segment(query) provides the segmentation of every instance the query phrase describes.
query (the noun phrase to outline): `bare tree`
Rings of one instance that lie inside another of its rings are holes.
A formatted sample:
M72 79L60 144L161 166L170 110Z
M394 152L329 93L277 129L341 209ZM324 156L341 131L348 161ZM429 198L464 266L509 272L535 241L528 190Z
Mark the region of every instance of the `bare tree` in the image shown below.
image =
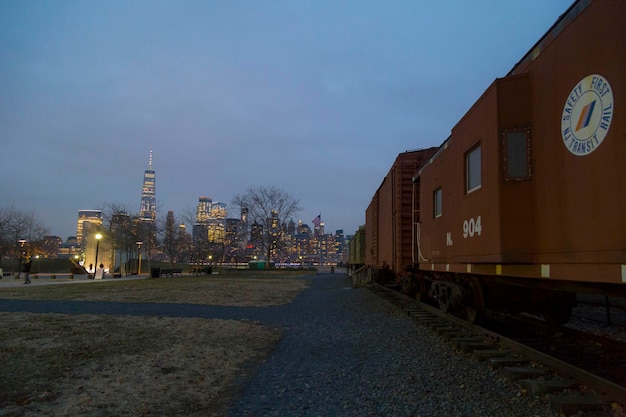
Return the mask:
M174 211L168 211L163 227L161 228L162 234L162 252L166 255L171 267L174 262L179 260L182 250L181 234L179 232L179 226L174 215Z
M137 224L139 216L137 212L133 213L123 204L107 203L103 205L102 211L103 223L108 226L107 239L111 246L111 257L110 262L114 267L113 273L117 272L119 267L119 273L124 274L131 272L131 260L137 256L137 247L136 242L139 240Z
M151 270L151 255L154 249L158 247L158 242L157 235L158 229L156 221L139 220L136 224L137 226L137 233L138 241L144 242L142 247L147 257L148 270Z
M103 224L106 230L107 240L110 245L111 263L115 268L116 272L118 267L121 274L130 273L138 264L133 267L133 261L137 261L140 249L146 255L148 271L150 269L150 256L154 249L158 248L159 243L157 237L158 231L162 229L156 221L147 221L139 219L139 213L129 210L126 205L113 203L103 203L101 207ZM141 248L139 247L138 242L141 242Z
M193 245L191 234L188 233L185 229L179 228L178 233L179 255L179 261L184 262L190 262L191 260Z
M241 208L247 208L250 222L262 225L262 243L263 251L267 257L268 264L278 251L283 231L286 230L284 226L291 217L302 209L298 206L299 200L282 190L272 186L267 187L248 188L244 194L238 195L233 198L232 204Z
M188 206L183 209L181 217L181 222L185 224L188 229L192 228L196 221L196 207L195 207Z
M43 245L43 238L48 231L41 221L31 212L25 212L12 206L0 208L0 267L3 258L6 256L21 256L25 253L28 256L40 250ZM20 241L25 241L21 246Z
M14 207L4 207L0 209L0 267L3 259L6 256L13 255L17 248L18 241L22 237L16 237L16 233L14 229L14 220L18 212ZM19 229L17 235L19 235Z
M191 239L187 239L184 241L188 246L183 251L187 253L189 261L193 263L203 263L207 261L210 251L210 246L208 240L208 226L205 224L201 224L197 223L197 211L196 207L188 207L183 210L182 220L191 231Z
M198 260L197 252L192 239L194 227L196 220L196 207L187 206L183 209L179 219L181 223L185 225L185 231L179 230L179 236L181 259L186 262L194 262Z

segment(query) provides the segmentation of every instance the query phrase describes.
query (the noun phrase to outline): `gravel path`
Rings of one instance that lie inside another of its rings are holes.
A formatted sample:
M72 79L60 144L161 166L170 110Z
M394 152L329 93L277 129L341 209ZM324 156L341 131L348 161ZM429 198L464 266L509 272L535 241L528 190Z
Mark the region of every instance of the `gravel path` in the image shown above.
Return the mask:
M231 412L231 417L246 416L482 416L556 416L547 405L534 398L519 395L517 386L506 381L499 373L492 371L484 364L454 353L449 345L429 330L418 326L394 307L365 289L351 290L349 279L344 275L327 275L314 277L310 288L285 309L281 322L288 330L272 356L264 363Z
M241 397L231 410L230 417L249 416L435 416L509 417L558 416L536 398L518 395L518 387L484 365L452 351L451 346L428 329L418 326L396 308L366 289L352 289L350 279L345 274L320 274L311 278L311 287L300 295L290 305L261 308L204 306L184 304L129 304L125 303L9 300L0 299L0 311L17 311L106 314L122 314L257 320L282 326L286 329L284 337L270 358L260 366L243 388Z

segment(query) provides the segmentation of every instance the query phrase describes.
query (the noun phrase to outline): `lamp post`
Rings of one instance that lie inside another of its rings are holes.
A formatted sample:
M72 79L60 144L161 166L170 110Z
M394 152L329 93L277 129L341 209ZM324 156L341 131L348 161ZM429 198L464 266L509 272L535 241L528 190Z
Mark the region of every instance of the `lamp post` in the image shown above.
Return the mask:
M20 253L19 258L18 273L16 279L19 279L21 275L22 264L23 258L23 251L26 240L24 239L19 239L18 242L20 245Z
M136 243L138 251L138 270L137 275L140 275L141 267L141 246L143 245L143 241L137 241Z
M101 237L102 239L102 234L98 233L95 235L96 241L96 250L95 254L94 271L94 279L95 277L95 272L97 269L97 265L99 248L99 244Z

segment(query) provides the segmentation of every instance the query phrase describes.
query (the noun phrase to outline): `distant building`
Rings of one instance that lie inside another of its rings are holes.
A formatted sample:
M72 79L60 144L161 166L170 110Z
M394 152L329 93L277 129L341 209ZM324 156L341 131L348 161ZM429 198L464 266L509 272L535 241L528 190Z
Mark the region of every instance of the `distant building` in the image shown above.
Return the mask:
M110 226L110 230L113 235L122 234L126 233L131 230L132 224L131 218L129 214L125 212L119 211L112 215L111 223Z
M218 202L216 201L211 204L210 213L210 218L213 219L225 219L227 215L227 205L226 203Z
M346 243L347 241L344 235L343 229L338 229L340 230L336 230L335 235L334 259L335 263L342 264L347 263L347 250Z
M256 222L250 225L250 239L247 246L247 255L251 258L257 256L261 256L263 253L263 225Z
M290 236L295 236L296 232L296 226L294 221L293 218L291 218L287 226L287 235Z
M225 245L230 246L236 246L241 239L240 232L240 219L234 218L225 219L224 236L224 241Z
M211 207L212 203L212 199L210 197L200 196L196 211L196 224L207 224L210 217Z
M319 239L324 235L324 223L321 219L321 214L313 218L312 222L314 225L313 236Z
M128 212L118 211L112 215L109 230L108 242L110 243L111 251L111 257L110 261L114 272L126 275L130 265L129 261L133 257L136 244L136 239L130 238L133 225L138 219L132 219Z
M58 248L57 255L58 258L69 258L80 257L81 251L80 245L78 244L77 237L69 236L66 241L61 243Z
M97 230L102 226L102 210L79 210L78 213L77 229L77 233L76 238L78 245L82 245L90 231Z
M244 244L248 241L249 237L249 228L248 217L249 209L243 206L240 211L240 220L239 231L240 239Z
M210 197L200 196L196 211L196 221L193 230L193 239L196 246L202 247L210 243L216 243L223 244L225 239L225 220L227 216L227 204L215 201L214 203Z
M212 218L208 220L207 229L207 238L209 243L223 243L224 241L225 228L224 219Z
M193 243L195 250L195 257L202 261L208 254L208 234L210 214L212 199L206 196L200 196L196 210L195 224L193 225L192 234Z
M225 259L228 262L236 262L244 260L244 244L243 239L245 235L242 236L241 229L242 223L239 218L226 218L224 224L224 231Z
M155 172L152 167L152 149L150 149L149 160L149 164L148 168L144 173L143 185L142 189L140 211L140 220L145 221L156 221L156 207L155 184Z
M306 224L301 221L303 220L299 220L297 230L297 234L304 235L305 235L309 238L311 238L312 234L311 228Z

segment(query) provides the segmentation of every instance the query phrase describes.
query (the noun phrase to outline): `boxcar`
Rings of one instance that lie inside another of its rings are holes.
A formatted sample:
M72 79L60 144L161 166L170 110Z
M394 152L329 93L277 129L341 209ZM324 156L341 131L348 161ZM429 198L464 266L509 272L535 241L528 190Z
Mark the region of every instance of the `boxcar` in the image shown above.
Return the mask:
M412 181L419 185L420 219L414 238L419 246L419 286L428 288L444 310L460 310L471 320L479 320L486 307L503 308L539 312L554 322L567 321L577 291L626 296L626 100L626 24L626 2L610 0L579 0L572 5L507 75L493 82L452 130L451 135L430 159L416 173Z
M437 148L408 151L399 154L395 160L391 168L374 195L366 211L365 250L365 263L370 279L380 283L393 285L400 283L412 265L416 265L416 251L414 247L412 225L419 221L418 201L414 201L414 197L412 178L419 167L430 158Z
M353 286L357 287L368 281L367 271L364 266L365 264L365 226L360 226L353 237L348 243L348 273L351 274Z

